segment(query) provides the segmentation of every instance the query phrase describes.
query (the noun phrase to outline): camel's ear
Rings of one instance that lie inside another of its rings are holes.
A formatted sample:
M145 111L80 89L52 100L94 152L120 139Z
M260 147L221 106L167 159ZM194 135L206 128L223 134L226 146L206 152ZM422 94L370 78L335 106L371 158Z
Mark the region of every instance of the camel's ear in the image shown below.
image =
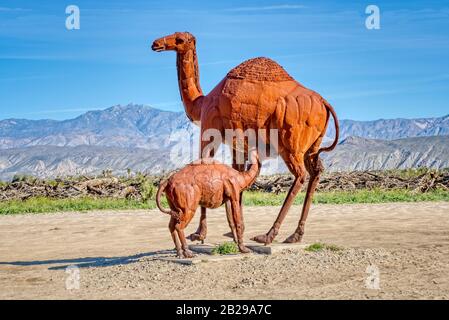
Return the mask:
M189 47L193 49L196 48L196 41L195 37L192 36L189 41L188 43Z
M189 34L190 38L190 42L194 43L192 44L195 45L196 45L196 39L191 33L187 32Z

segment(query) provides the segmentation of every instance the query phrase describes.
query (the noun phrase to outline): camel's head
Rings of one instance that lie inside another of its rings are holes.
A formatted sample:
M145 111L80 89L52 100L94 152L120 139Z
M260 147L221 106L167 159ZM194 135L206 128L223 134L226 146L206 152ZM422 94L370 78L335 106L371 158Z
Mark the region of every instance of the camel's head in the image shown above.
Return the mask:
M195 37L191 34L187 32L177 32L175 33L158 39L154 41L151 48L155 51L159 52L162 51L166 51L170 50L175 51L182 53L195 48Z

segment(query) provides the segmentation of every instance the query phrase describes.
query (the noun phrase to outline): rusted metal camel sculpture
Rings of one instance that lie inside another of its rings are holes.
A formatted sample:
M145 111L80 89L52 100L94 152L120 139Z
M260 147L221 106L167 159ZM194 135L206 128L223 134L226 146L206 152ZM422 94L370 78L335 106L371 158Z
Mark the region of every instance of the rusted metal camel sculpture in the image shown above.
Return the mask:
M189 223L193 217L199 205L206 208L217 208L227 201L231 202L232 222L230 225L234 239L242 253L247 253L250 251L243 245L243 230L242 219L240 209L240 195L242 191L250 186L255 180L260 170L260 164L256 153L252 158L253 163L247 172L240 172L228 166L210 158L199 159L177 172L160 184L156 197L156 202L158 207L161 211L170 215L169 229L179 257L190 258L194 255L189 251L184 233L184 229ZM160 203L160 197L164 191L171 210L164 209Z
M154 41L152 47L153 51L175 51L177 55L177 69L180 92L187 116L192 121L200 121L201 137L207 129L214 128L222 132L226 129L259 129L278 129L278 152L295 178L281 209L272 227L267 233L251 238L258 242L268 244L273 241L295 197L305 180L306 171L310 177L299 223L294 233L284 241L289 243L298 242L302 239L306 220L314 192L317 186L323 166L319 156L321 152L333 150L338 143L339 127L335 111L329 103L317 93L304 87L296 81L277 63L267 58L258 58L247 60L230 71L220 83L207 95L203 95L199 82L199 76L195 37L187 32L173 34ZM336 131L335 139L330 146L320 148L331 114L334 120ZM199 228L194 236L205 238L206 210L202 208ZM243 171L243 166L237 164L233 160L233 167ZM201 155L208 142L201 141Z

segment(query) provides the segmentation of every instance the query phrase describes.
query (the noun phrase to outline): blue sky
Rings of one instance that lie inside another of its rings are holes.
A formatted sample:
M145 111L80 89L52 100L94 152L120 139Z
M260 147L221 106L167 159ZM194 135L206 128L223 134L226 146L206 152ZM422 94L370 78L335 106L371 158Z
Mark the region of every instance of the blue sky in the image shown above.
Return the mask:
M44 118L67 119L93 109L101 109L118 104L138 103L175 111L182 111L176 79L174 52L155 53L149 49L153 39L178 31L188 31L196 35L202 88L206 94L221 80L232 67L249 58L260 56L270 57L277 61L302 84L320 93L334 105L341 119L369 120L402 117L407 118L441 116L449 113L449 1L443 1L182 1L87 1L81 0L59 1L0 1L0 119L13 117L35 119ZM81 29L68 31L65 27L65 7L73 3L80 8ZM365 7L374 3L380 8L381 30L365 29Z

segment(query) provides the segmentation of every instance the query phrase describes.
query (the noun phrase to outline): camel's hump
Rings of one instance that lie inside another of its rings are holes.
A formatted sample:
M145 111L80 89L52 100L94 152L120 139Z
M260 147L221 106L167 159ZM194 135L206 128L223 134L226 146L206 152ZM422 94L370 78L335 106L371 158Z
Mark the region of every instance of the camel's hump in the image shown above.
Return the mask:
M261 81L289 81L294 80L279 64L272 60L268 58L262 57L258 57L245 61L231 70L227 75L227 78L238 79Z

